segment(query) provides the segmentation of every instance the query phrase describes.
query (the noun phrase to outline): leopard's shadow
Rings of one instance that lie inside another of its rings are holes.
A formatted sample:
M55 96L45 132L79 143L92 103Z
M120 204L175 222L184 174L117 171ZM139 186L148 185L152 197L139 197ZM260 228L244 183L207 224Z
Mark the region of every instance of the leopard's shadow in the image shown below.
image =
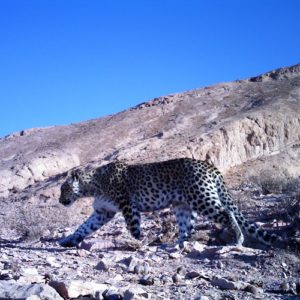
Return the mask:
M43 252L47 252L51 253L58 252L65 252L70 249L63 248L57 245L56 247L50 246L52 247L36 247L32 244L33 245L27 244L29 245L24 244L24 242L20 240L14 240L0 239L0 250L5 248L12 249L26 250ZM59 239L52 240L48 242L52 243L51 244L55 245L55 243L57 243Z

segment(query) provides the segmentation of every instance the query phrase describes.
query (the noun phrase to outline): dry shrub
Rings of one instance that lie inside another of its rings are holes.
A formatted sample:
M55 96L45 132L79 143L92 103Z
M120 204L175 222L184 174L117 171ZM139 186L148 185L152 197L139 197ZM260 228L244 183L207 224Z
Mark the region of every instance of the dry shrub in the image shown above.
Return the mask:
M282 220L290 224L291 234L295 236L300 236L300 179L291 179L290 181L289 179L284 189L284 190L287 194L287 198L286 196L281 202L278 208L279 212L281 212Z
M32 204L19 202L5 203L5 211L0 221L0 237L6 240L38 240L43 237L47 236L47 237L51 236L56 229L66 227L70 225L70 219L68 216L68 211L61 208L59 204L52 205L48 203L36 204Z
M277 206L275 206L273 212L273 216L278 220L285 222L288 226L289 230L288 235L294 237L300 235L300 178L291 178L287 172L281 173L276 172L276 170L265 170L261 172L260 176L253 176L249 179L254 183L255 183L263 194L273 194L282 195L281 199Z
M278 194L282 193L288 182L287 178L288 177L283 174L276 172L276 170L266 169L268 170L262 170L259 175L254 175L249 178L250 181L258 186L261 190L261 191L264 195L271 194Z

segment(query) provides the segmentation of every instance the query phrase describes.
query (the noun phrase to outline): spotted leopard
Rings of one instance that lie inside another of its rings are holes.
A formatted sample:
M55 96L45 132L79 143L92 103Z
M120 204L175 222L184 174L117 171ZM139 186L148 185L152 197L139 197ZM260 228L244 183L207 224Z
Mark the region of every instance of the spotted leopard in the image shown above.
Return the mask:
M266 244L270 244L275 241L276 236L268 234L255 224L250 224L238 210L226 188L223 178L217 168L207 162L188 158L180 158L166 161L146 164L128 165L121 162L113 162L95 169L87 171L79 169L70 172L61 187L60 203L66 206L70 205L80 197L94 197L94 212L75 232L60 241L60 245L64 247L76 246L86 237L98 229L113 218L118 211L122 212L128 229L134 238L139 239L141 234L140 227L140 213L158 210L171 206L175 214L179 230L178 242L181 246L184 240L188 240L193 230L196 214L201 214L216 222L220 223L229 228L233 234L235 240L235 244L240 245L244 243L244 236L242 230Z

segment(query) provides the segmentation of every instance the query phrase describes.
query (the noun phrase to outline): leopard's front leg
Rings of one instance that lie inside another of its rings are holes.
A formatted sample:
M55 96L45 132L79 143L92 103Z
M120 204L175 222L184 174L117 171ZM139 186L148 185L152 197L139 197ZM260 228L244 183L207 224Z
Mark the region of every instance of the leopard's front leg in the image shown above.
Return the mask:
M59 243L62 247L73 247L78 246L79 243L83 241L85 237L86 237L97 230L113 218L115 214L115 212L110 211L102 209L103 210L95 210L91 216L81 225L78 228L74 233L60 240Z

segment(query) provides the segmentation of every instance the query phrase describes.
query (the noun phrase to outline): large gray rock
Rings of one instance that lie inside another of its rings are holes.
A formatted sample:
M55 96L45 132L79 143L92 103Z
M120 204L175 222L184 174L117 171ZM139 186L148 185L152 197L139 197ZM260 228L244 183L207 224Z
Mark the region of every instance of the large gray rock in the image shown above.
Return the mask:
M0 298L3 299L24 299L26 298L34 295L39 296L40 299L59 300L63 300L63 299L53 288L48 285L44 284L31 284L21 285L17 283L14 281L0 281Z
M65 298L77 298L80 296L92 296L96 297L97 296L102 295L103 292L109 288L110 287L106 284L99 283L92 281L73 280L71 281L65 282L61 282L53 281L49 283L57 292Z

